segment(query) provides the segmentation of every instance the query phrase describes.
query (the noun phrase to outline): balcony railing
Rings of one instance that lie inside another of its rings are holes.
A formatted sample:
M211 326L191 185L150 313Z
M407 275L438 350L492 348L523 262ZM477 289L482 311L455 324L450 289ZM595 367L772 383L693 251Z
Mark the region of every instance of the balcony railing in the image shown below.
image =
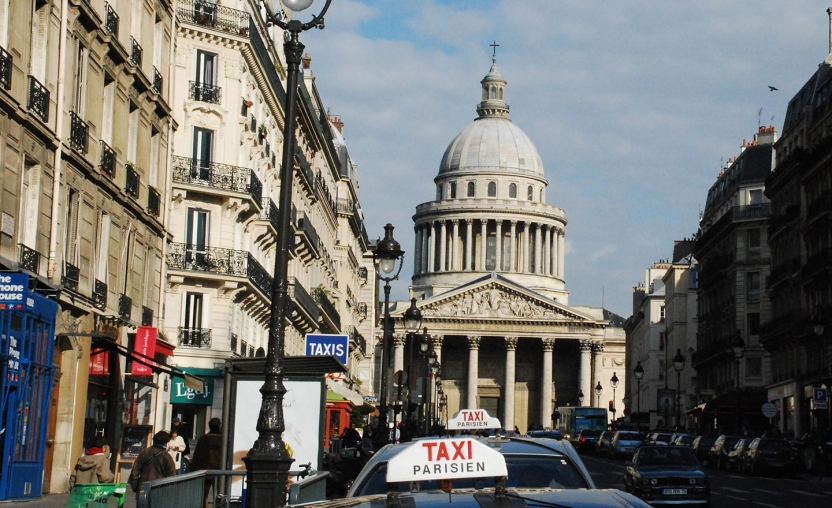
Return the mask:
M230 349L233 353L237 353L238 342L238 338L237 334L231 332L230 337Z
M195 81L190 81L189 95L189 99L208 103L219 104L221 100L221 89L220 87Z
M0 47L0 87L6 90L10 90L11 86L12 68L12 56L2 47Z
M163 79L162 75L157 68L153 65L153 72L152 91L157 94L161 94L163 85Z
M116 156L115 152L104 140L100 141L101 149L100 164L99 169L104 173L108 175L111 179L115 179L116 160Z
M107 293L108 291L107 284L95 278L93 289L92 296L95 308L102 309L106 308L107 300Z
M304 234L311 249L317 254L319 249L320 241L319 236L311 221L304 211L302 212L300 217L298 217L297 222L298 229Z
M247 253L247 262L246 275L249 279L267 298L271 299L271 297L273 286L273 278L263 266L255 259L251 253Z
M77 267L65 261L64 266L64 272L62 278L62 284L66 289L77 292L80 278L80 269Z
M126 166L126 171L125 190L126 194L131 195L134 199L138 199L139 195L140 185L140 175L135 169L133 164L129 163Z
M126 320L131 320L132 312L132 299L122 293L119 297L118 309L119 317Z
M261 211L259 215L261 219L269 220L269 221L276 232L279 228L279 210L270 197L262 197Z
M20 267L34 273L38 273L41 254L40 253L29 247L23 244L18 244L20 249L18 262Z
M49 112L49 101L50 93L35 77L30 75L29 78L29 86L28 109L38 116L44 123L48 122Z
M296 148L295 153L295 160L299 167L301 171L302 179L311 191L314 191L314 175L312 170L305 156L302 151L298 148Z
M142 317L141 322L142 326L152 326L153 319L154 313L153 309L149 308L145 306L142 306Z
M289 277L289 295L293 302L307 314L314 323L318 322L320 312L316 303L298 280L293 277Z
M247 355L248 347L248 343L245 341L241 341L240 355L244 357Z
M174 156L173 181L187 184L196 185L250 194L258 204L262 202L262 185L256 174L251 169L184 157Z
M198 348L210 348L212 340L212 330L203 328L189 328L179 327L179 346Z
M109 34L117 37L119 29L119 17L115 10L111 7L109 3L105 3L105 19L103 27L105 32Z
M151 215L155 217L160 217L160 194L158 190L151 186L152 187L148 187L148 199L147 212Z
M88 142L88 127L85 121L78 116L74 111L70 111L70 144L71 148L84 154L87 154Z
M248 251L211 247L202 247L180 243L172 243L168 253L167 262L170 269L189 270L248 278L266 297L270 299L273 283L273 278L268 272Z
M130 62L133 66L137 67L141 67L143 50L135 38L131 36L131 45Z
M313 292L313 297L315 301L320 307L320 308L331 322L334 326L336 332L341 329L341 322L340 315L336 308L329 299L322 288L316 288Z
M758 204L739 206L734 206L732 210L733 214L732 218L735 220L763 219L768 218L771 214L771 210L770 203L762 203Z
M179 0L177 8L178 18L183 22L209 27L214 29L244 36L248 36L249 26L249 13L219 5L215 2L200 0Z

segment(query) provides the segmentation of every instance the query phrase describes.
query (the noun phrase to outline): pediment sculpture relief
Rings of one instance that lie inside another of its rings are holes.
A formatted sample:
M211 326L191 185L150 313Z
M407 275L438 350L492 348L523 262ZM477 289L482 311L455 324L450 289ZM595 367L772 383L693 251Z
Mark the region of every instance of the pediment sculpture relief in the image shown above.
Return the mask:
M555 309L547 307L533 300L516 294L507 293L494 286L490 286L467 292L426 307L422 309L422 315L427 316L450 317L508 317L542 319L566 318Z

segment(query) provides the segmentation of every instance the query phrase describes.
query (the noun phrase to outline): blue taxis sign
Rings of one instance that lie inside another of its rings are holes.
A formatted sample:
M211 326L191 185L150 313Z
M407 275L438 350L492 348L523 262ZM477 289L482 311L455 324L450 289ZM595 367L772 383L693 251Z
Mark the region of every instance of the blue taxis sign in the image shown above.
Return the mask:
M342 363L346 366L348 364L349 344L349 338L347 335L325 334L307 334L305 340L305 356L334 356Z

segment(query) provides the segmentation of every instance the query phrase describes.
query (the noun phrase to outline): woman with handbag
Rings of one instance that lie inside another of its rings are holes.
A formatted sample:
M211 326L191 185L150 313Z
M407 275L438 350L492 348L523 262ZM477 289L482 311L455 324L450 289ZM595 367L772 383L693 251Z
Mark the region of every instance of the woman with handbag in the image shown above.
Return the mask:
M171 438L167 445L167 450L175 464L177 473L181 473L182 457L186 447L185 442L182 436L179 436L177 429L172 429L170 433Z

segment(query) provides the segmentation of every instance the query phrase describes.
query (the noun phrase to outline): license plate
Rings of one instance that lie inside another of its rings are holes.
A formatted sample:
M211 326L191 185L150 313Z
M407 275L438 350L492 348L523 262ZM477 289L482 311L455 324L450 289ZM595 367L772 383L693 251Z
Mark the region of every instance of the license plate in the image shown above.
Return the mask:
M663 495L686 495L687 493L687 489L663 489L662 492Z

